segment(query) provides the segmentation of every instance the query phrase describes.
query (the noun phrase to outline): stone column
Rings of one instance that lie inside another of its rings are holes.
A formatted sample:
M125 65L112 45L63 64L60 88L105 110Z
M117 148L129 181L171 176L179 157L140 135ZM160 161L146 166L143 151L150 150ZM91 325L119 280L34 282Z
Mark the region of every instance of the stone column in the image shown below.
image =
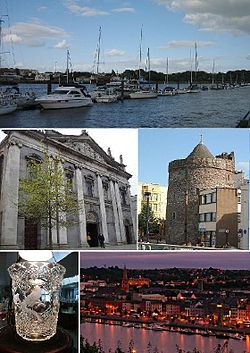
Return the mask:
M120 243L122 242L120 229L118 213L116 199L114 184L114 183L111 179L110 181L110 185L111 197L113 210L115 223L115 227L116 239L118 243Z
M14 141L11 141L8 146L8 149L5 162L5 167L3 171L1 210L2 212L2 218L1 241L1 248L12 249L18 249L17 238L18 212L19 185L20 156L20 149L22 145Z
M128 196L130 208L131 218L132 218L133 234L133 239L132 241L134 242L137 236L137 211L136 214L133 214L132 200L131 199L130 187L129 185L127 189L128 193Z
M101 216L102 232L106 242L109 243L108 233L107 224L106 210L105 206L104 195L103 186L101 177L98 173L97 175L98 189L100 204Z
M121 241L124 243L126 243L125 229L124 226L123 216L121 203L121 199L119 187L117 182L115 182L115 191L117 203L118 211L119 222L121 235Z
M79 226L80 246L83 247L89 247L88 243L87 242L87 233L86 229L87 229L86 221L86 217L84 201L83 182L81 170L78 166L76 172L76 181L77 195L77 199L81 206L79 210Z

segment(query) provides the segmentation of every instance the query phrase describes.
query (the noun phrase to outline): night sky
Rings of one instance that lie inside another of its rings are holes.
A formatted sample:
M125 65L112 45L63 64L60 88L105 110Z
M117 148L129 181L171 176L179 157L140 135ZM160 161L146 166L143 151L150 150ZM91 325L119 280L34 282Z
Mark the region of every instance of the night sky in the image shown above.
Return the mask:
M197 252L192 251L188 252L123 252L119 251L113 252L85 251L87 252L81 252L81 266L86 268L94 266L100 267L107 266L114 266L123 267L125 264L127 268L134 269L134 268L141 269L170 268L176 267L179 268L208 268L210 267L224 269L243 269L250 270L250 251L245 251L234 252L228 251L217 251L205 252L201 251Z

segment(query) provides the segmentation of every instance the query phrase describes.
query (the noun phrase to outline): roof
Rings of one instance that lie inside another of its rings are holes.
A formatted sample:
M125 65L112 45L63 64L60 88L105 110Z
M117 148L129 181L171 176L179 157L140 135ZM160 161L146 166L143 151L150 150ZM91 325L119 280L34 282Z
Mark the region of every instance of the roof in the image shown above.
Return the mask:
M193 150L188 156L187 158L214 158L214 157L210 151L208 149L203 143L202 140Z

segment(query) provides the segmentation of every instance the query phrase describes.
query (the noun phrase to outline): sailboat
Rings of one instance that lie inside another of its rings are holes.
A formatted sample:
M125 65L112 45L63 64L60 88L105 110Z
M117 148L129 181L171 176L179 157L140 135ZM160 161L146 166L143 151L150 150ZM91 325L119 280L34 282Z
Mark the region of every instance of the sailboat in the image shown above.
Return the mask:
M30 108L34 106L35 98L35 94L30 92L25 93L21 92L18 86L19 76L13 72L14 73L7 73L0 74L0 84L8 86L4 92L1 92L0 99L0 115L8 114L18 109ZM0 47L2 50L2 24L5 22L1 16L0 18ZM0 70L2 67L2 55L7 54L12 54L8 51L0 51ZM12 52L13 60L13 65L15 66L14 54ZM9 17L6 14L5 17Z
M173 87L169 86L169 78L168 80L169 72L169 58L167 58L166 63L166 71L164 84L166 85L164 89L159 92L159 96L172 96L177 94L177 90Z
M138 72L139 78L139 89L135 91L130 93L129 95L131 99L145 99L156 98L158 97L158 93L151 90L150 81L151 70L150 63L150 51L148 47L147 54L147 67L149 78L148 76L149 82L149 88L147 89L143 88L140 86L141 78L141 73L142 53L142 28L141 30L140 46L139 57L139 74Z
M201 91L196 82L197 82L197 78L198 64L199 66L198 61L197 48L197 44L195 41L195 48L194 65L195 68L194 73L195 79L195 83L193 83L193 66L192 57L191 59L191 63L190 80L190 85L187 90L187 93L199 93Z

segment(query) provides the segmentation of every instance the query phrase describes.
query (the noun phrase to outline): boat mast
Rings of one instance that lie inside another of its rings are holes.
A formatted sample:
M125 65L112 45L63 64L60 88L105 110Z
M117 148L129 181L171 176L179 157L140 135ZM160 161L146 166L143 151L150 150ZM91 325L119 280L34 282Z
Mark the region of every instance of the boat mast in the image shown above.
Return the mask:
M70 57L69 50L67 50L67 61L65 62L67 62L66 66L67 64L66 69L66 83L69 84L69 63Z
M143 26L141 27L140 38L140 42L139 57L139 67L138 78L140 82L141 76L141 71L142 55L142 46L143 30Z
M197 44L195 41L195 83L197 83L197 73L199 64L198 61L197 45Z
M2 16L0 19L0 68L2 67L2 55L5 54L10 54L10 52L8 51L5 52L1 51L2 49L2 23L6 22L2 19ZM9 15L2 15L7 17Z
M147 56L148 66L147 64L148 68L148 78L149 84L150 86L151 76L151 72L150 74L151 69L150 62L150 49L148 48L147 52Z
M191 64L190 73L190 86L192 86L193 80L193 69L192 54L192 49L190 49L190 66Z
M99 74L100 57L100 53L101 41L101 33L102 29L100 25L99 30L98 42L97 49L97 60L96 69L96 73Z
M169 59L167 56L166 63L166 69L165 80L164 84L167 84L167 86L169 82L168 77L169 71L168 73L169 69Z
M214 85L214 80L215 66L215 60L213 59L212 73L212 85Z
M4 23L4 21L1 17L0 20L0 51L2 50L2 23ZM2 64L1 66L2 62L2 52L0 52L0 68L1 68Z

